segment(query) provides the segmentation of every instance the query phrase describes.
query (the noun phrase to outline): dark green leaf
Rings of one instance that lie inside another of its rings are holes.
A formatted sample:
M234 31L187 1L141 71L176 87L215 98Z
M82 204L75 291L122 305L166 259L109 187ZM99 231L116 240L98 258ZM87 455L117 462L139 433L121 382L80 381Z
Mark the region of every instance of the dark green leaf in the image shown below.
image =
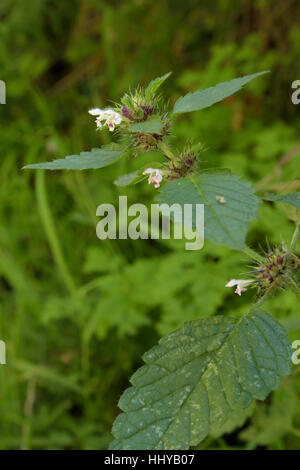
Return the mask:
M132 124L130 125L129 130L131 132L151 133L160 134L163 126L163 122L159 116L151 116L153 117L149 117L146 121L138 123Z
M161 77L159 77L151 81L147 87L145 91L145 93L146 99L150 99L156 92L157 90L171 74L173 72L169 72Z
M264 199L272 201L277 202L285 203L293 206L297 208L296 209L300 210L300 192L296 192L294 193L287 194L281 195L279 195L268 193L264 196Z
M73 155L65 157L65 159L60 159L49 162L32 164L22 167L25 169L40 169L57 170L66 169L73 170L96 169L102 168L112 164L116 162L125 154L124 150L109 150L101 148L95 148L88 152L81 152L80 155Z
M194 111L202 109L208 107L217 102L221 101L225 98L230 96L242 88L245 84L249 82L255 78L269 72L267 71L261 72L234 79L230 81L220 83L213 87L208 88L204 90L199 90L193 93L189 93L184 96L179 98L176 102L174 106L174 113L181 113Z
M141 170L137 170L133 172L128 174L126 174L121 176L114 181L114 184L118 186L122 186L122 187L136 184L146 178L146 177L147 176L142 174Z
M157 203L166 203L170 206L176 202L182 206L182 213L184 204L205 204L205 238L218 243L237 249L243 249L251 220L256 219L259 199L255 196L250 183L241 179L237 176L232 174L227 170L213 170L198 174L194 176L175 180L163 186L157 197ZM221 203L217 198L224 198L226 203ZM193 228L196 228L195 215L193 221Z
M231 419L237 421L238 410L243 415L254 399L264 400L271 391L279 387L281 377L290 373L292 349L283 327L267 314L260 311L252 311L239 320L221 316L188 323L176 331L160 340L159 344L146 353L143 358L146 364L131 377L132 387L126 390L121 397L119 405L124 412L117 417L113 427L114 440L111 449L134 450L149 449L185 450L203 440L211 431L215 433Z
M153 162L145 165L139 169L131 173L120 176L117 180L114 181L114 184L118 186L123 186L134 185L147 178L147 175L143 175L143 172L148 168L161 168L162 164L159 162Z

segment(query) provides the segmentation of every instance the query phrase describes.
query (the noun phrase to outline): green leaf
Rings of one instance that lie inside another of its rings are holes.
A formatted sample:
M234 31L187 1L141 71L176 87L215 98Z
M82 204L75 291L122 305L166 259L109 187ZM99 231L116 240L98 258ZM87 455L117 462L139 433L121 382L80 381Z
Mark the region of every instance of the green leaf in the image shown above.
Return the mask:
M228 82L224 82L220 83L213 87L208 88L204 90L199 90L193 93L189 93L184 96L179 98L176 102L174 106L174 113L181 113L194 111L202 109L208 107L217 102L221 101L226 98L233 94L239 90L247 83L259 76L269 72L270 71L264 71L234 79Z
M131 173L123 175L116 179L114 182L115 185L123 187L136 184L146 178L146 175L143 175L141 169L140 169Z
M278 195L270 193L266 193L264 197L264 199L276 202L280 202L288 204L293 206L297 209L300 210L300 192L296 192L294 193L286 194L282 195Z
M158 116L150 116L146 121L138 123L132 124L129 127L129 132L133 132L150 133L160 134L162 130L163 124L162 119Z
M250 406L244 410L237 409L231 413L227 421L223 425L219 426L211 427L210 435L216 438L220 437L225 434L232 433L236 428L240 428L245 422L253 413L255 408L255 402L252 402Z
M230 174L229 170L213 170L200 173L194 176L175 180L163 186L157 197L157 203L166 203L170 205L177 203L181 205L183 213L183 204L204 204L205 208L204 212L205 238L214 242L219 243L237 249L243 249L251 220L256 219L259 199L254 195L254 191L249 182L240 179L238 176ZM226 202L222 204L218 201L218 197L224 198ZM195 215L194 213L192 222L195 229L196 226Z
M213 430L214 433L228 421L239 409L243 415L254 399L264 400L271 391L279 387L281 376L290 374L292 349L283 327L267 314L260 311L252 311L239 320L218 316L188 323L181 328L160 340L159 344L146 353L143 358L146 364L131 377L132 386L124 392L119 401L119 406L124 412L117 417L113 427L114 440L110 449L135 450L163 449L168 450L185 450L198 444Z
M150 99L156 92L157 90L172 73L173 72L169 72L161 77L159 77L151 81L147 87L145 91L145 95L146 99Z
M25 169L40 169L57 170L66 169L73 170L96 169L102 168L112 164L118 161L125 153L124 149L120 150L111 150L100 148L95 148L88 152L81 152L80 155L73 155L65 157L65 159L60 159L48 162L32 164L22 167Z
M143 172L148 168L161 168L162 164L159 162L156 162L152 163L148 163L139 169L127 174L121 176L114 181L114 184L118 186L122 186L134 185L147 178L147 175L143 175Z

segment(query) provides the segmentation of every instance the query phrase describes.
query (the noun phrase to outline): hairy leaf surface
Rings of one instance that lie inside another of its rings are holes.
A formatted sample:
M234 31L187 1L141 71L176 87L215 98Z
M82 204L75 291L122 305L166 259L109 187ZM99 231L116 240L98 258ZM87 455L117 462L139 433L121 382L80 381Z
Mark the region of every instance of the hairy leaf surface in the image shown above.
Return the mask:
M125 154L124 150L112 150L101 148L95 148L88 152L81 152L80 155L73 155L65 157L65 159L59 159L49 162L47 162L32 164L22 167L25 169L37 169L60 170L65 169L74 170L97 169L105 167L114 163L118 161Z
M149 99L155 94L158 89L164 82L172 73L173 72L169 72L162 76L155 79L150 82L145 91L145 95L147 99Z
M160 134L163 126L163 122L159 116L151 116L153 117L149 117L146 121L138 123L132 124L130 125L129 130L131 132L152 133L156 134Z
M265 199L271 201L285 203L293 206L297 208L296 209L300 210L300 192L297 192L293 193L281 195L280 195L269 193L265 194Z
M243 249L245 243L245 239L250 225L250 221L257 218L258 200L250 183L241 179L237 176L232 174L227 170L214 170L205 172L189 177L175 180L165 185L157 197L158 203L166 203L170 205L176 203L181 205L183 214L184 204L205 204L204 222L205 226L205 238L217 243L238 249ZM193 213L192 226L196 227L195 213ZM222 204L218 198L225 198Z
M176 331L160 340L159 344L146 353L143 358L146 364L131 377L132 386L123 393L118 405L124 412L117 417L113 427L114 441L111 445L111 449L163 449L174 450L187 449L198 444L211 432L215 433L233 416L237 421L237 410L241 410L242 415L255 399L264 400L270 391L278 388L282 376L289 374L292 349L283 327L267 314L261 311L252 311L239 320L220 316L188 323Z
M230 81L226 82L222 82L213 87L210 87L204 90L199 90L193 93L189 93L184 96L179 98L176 102L174 106L174 113L181 113L194 111L202 109L210 106L217 102L221 101L225 98L233 94L242 88L245 84L249 82L255 78L268 72L269 71L264 71L234 79Z

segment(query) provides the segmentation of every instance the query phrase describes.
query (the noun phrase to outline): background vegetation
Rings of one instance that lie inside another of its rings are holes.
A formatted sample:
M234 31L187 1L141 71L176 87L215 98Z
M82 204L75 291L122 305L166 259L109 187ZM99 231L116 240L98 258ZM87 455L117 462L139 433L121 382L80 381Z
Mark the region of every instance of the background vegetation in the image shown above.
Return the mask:
M130 202L150 203L156 190L144 183L123 191L113 186L113 180L136 167L136 162L128 160L103 170L80 172L37 172L20 170L23 165L76 153L109 142L111 135L106 131L98 133L87 111L90 107L108 105L108 99L116 100L129 88L172 70L174 74L163 87L172 100L188 91L213 85L220 81L267 69L272 73L251 83L244 91L209 109L183 116L176 125L178 149L187 136L202 142L209 151L203 153L203 167L215 166L226 167L252 181L258 189L281 191L299 188L300 121L299 108L291 103L291 82L300 78L300 8L296 0L282 2L222 0L218 2L201 2L194 0L109 0L32 0L27 5L21 0L0 0L0 78L7 83L7 104L0 106L1 119L0 136L0 338L7 342L7 366L0 366L0 449L106 449L111 438L110 429L118 410L117 401L133 371L142 364L141 355L161 337L188 320L219 314L237 316L246 311L252 291L240 298L224 287L227 280L245 273L248 262L242 254L208 243L200 252L186 252L180 242L154 241L99 241L95 236L96 207L103 202L118 203L118 194L127 194ZM236 430L222 437L210 436L200 445L199 449L300 449L300 366L294 366L292 376L285 379L281 390L272 394L266 402L257 404L252 417ZM293 210L267 202L260 210L260 219L253 225L248 240L251 246L266 248L266 236L270 244L288 240L293 230ZM268 301L268 311L289 326L291 340L300 337L293 318L299 316L299 304L293 294L284 293Z

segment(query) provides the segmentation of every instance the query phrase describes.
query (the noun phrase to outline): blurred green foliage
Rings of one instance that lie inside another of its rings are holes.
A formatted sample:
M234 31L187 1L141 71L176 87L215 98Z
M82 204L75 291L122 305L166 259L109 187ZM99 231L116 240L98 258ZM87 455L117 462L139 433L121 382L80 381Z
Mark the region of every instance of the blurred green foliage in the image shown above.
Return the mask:
M282 2L225 0L207 3L190 0L133 0L129 1L73 0L72 5L66 0L33 0L27 4L20 0L2 0L0 6L0 77L7 84L7 105L1 105L0 242L0 337L7 343L7 366L0 366L0 449L106 449L111 438L110 429L117 412L117 400L128 384L128 377L142 362L140 358L158 339L186 321L220 313L237 316L246 311L251 299L251 292L240 298L224 287L227 281L244 273L249 263L245 256L207 242L201 252L186 252L179 241L124 240L100 241L96 238L96 207L103 202L118 203L119 194L127 194L130 202L151 203L155 190L146 184L120 190L113 185L113 179L142 165L149 157L125 161L99 171L41 173L21 170L22 165L62 157L108 143L111 137L107 131L98 133L87 111L90 107L107 105L110 100L117 100L127 89L173 70L173 75L163 87L172 102L186 92L268 68L272 73L248 85L247 89L221 103L203 111L180 117L176 126L178 150L187 138L202 142L208 150L203 155L203 168L213 166L227 167L255 183L258 190L281 191L299 188L299 109L291 103L291 82L300 78L300 9L296 0ZM243 426L222 437L210 436L198 447L213 449L300 449L300 368L295 365L293 375L285 380L283 387L264 403L256 405L253 416ZM253 248L290 239L293 229L294 210L269 202L260 207L260 218L252 227L248 240ZM299 316L299 305L293 294L283 293L269 301L265 309L279 319ZM291 339L299 338L300 330L294 325L290 334Z

